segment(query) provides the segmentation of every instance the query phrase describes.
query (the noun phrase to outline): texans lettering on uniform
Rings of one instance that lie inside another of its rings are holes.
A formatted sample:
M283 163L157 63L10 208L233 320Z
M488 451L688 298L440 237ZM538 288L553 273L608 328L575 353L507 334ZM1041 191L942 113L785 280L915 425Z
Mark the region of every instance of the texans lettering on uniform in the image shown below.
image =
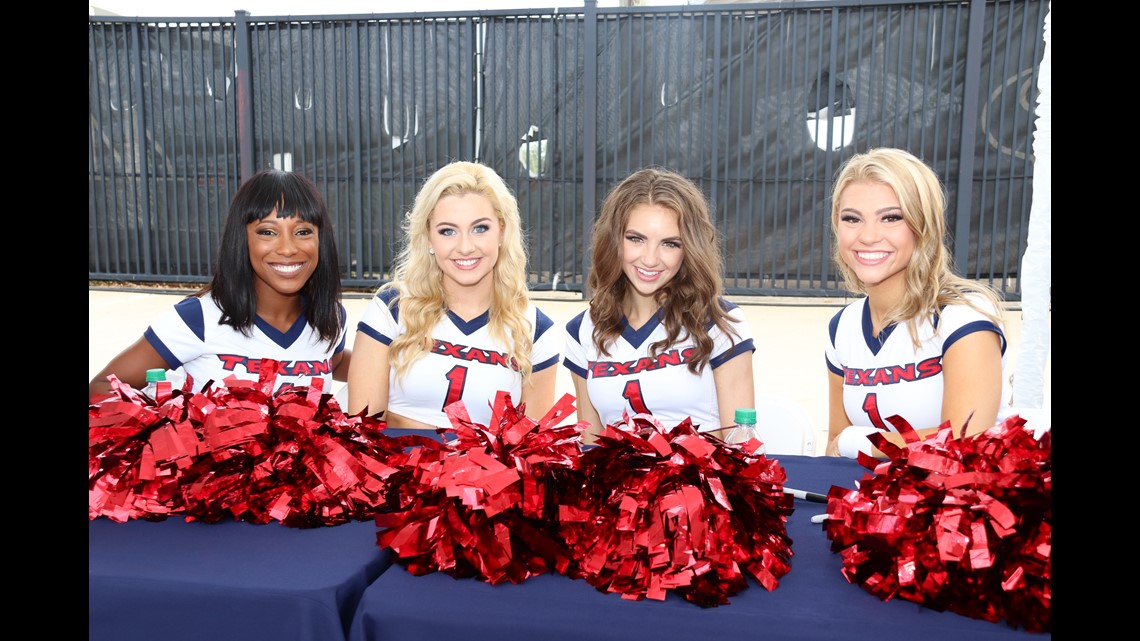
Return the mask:
M906 381L915 381L935 376L941 373L941 356L935 356L916 363L869 369L845 368L844 372L845 384L855 386L869 386L888 385Z
M319 376L331 373L333 368L329 359L318 361L280 361L281 367L278 374L286 376ZM234 371L240 366L244 366L247 373L259 375L262 359L252 359L242 355L226 354L219 354L218 357L226 371Z
M514 371L518 371L518 365L516 360L512 358L508 361L508 356L504 353L486 350L453 343L435 338L432 353L447 356L463 361L475 361L486 364L508 367Z
M642 372L655 370L669 366L684 365L688 363L694 349L690 347L683 350L673 349L663 353L654 358L645 357L632 361L619 362L615 361L589 361L589 367L590 375L595 378L635 374Z

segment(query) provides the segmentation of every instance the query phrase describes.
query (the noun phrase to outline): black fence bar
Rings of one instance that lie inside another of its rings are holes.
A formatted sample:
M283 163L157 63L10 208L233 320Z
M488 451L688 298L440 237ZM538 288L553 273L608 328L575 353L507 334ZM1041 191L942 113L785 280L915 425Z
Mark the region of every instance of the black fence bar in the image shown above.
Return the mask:
M529 244L531 289L586 293L590 229L602 198L627 174L645 165L665 165L694 178L712 202L725 249L725 291L735 295L838 296L846 293L831 260L830 187L839 166L854 153L878 146L905 147L931 164L945 181L955 262L960 271L993 284L1010 300L1020 300L1020 263L1026 244L1033 180L1032 138L1047 0L831 0L601 9L591 0L580 8L314 16L171 18L89 16L89 276L91 280L204 283L209 279L228 203L244 178L269 165L306 173L324 192L337 230L345 288L370 290L388 279L402 233L400 223L424 179L444 163L460 159L485 161L503 176L518 197Z

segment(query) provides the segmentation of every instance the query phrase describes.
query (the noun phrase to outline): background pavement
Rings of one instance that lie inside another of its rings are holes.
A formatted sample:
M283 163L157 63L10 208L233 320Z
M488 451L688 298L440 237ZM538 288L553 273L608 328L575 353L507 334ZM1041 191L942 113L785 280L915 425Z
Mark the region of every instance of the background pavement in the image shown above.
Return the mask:
M781 396L801 406L810 418L815 429L815 454L822 455L826 445L827 423L827 378L823 353L828 320L851 299L836 298L764 297L728 297L743 307L753 332L757 349L753 356L756 393ZM140 337L153 320L192 290L168 290L90 287L89 292L89 379L95 376L109 360ZM588 306L577 294L534 292L532 296L539 307L560 327ZM1021 338L1021 312L1019 303L1008 303L1004 315L1007 340L1007 375L1015 371ZM352 344L356 327L372 294L364 292L346 292L344 299L349 325L348 344ZM568 371L559 364L555 399L574 392ZM1045 403L1040 410L1046 417L1051 414L1050 356L1043 372ZM1006 398L1012 388L1007 381Z

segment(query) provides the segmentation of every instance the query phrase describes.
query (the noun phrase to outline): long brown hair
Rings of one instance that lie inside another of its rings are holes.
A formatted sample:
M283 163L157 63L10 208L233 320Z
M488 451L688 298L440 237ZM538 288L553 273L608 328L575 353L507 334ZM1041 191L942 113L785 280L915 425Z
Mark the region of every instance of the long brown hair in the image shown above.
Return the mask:
M608 347L622 333L623 306L632 288L622 269L623 241L631 210L639 205L648 204L666 208L675 213L685 254L677 274L656 293L656 302L661 308L667 338L650 345L650 356L655 357L688 335L695 345L688 367L693 374L699 373L710 360L714 342L709 333L710 323L728 335L739 337L733 328L722 298L723 284L723 263L717 231L712 222L709 204L700 189L687 178L665 168L649 167L635 172L623 180L607 195L593 229L591 272L588 279L588 287L592 294L589 306L594 325L593 340L598 352L608 356Z

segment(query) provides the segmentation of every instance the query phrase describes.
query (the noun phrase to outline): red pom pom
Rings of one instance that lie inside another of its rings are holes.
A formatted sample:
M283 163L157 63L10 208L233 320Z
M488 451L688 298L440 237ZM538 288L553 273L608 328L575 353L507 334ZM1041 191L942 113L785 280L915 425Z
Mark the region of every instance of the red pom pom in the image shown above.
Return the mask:
M516 583L554 569L561 571L569 565L569 556L553 531L551 516L559 479L577 464L584 423L556 428L558 422L573 411L573 397L567 395L538 423L523 414L524 407L514 408L506 391L497 393L490 427L472 423L461 400L445 408L458 438L445 444L431 442L409 452L398 467L407 472L391 479L392 494L400 499L384 506L376 516L378 545L393 550L397 561L416 576L440 571L457 578L474 576L493 585L508 581Z
M201 439L186 411L188 397L186 390L176 391L159 404L111 375L112 392L89 406L89 519L105 516L120 523L132 519L161 520L184 509L179 484L201 450Z
M794 510L792 496L782 492L786 474L777 461L749 453L756 448L731 445L697 431L688 418L667 432L651 415L639 414L606 427L599 438L599 446L584 452L579 469L583 481L579 489L569 492L560 516L563 536L575 555L571 576L582 578L602 592L616 592L626 599L664 599L668 589L705 608L729 603L728 597L748 587L745 571L771 592L788 570L792 544L786 533L786 519Z
M893 448L885 462L860 456L860 461L875 473L861 480L856 491L831 488L825 529L833 551L842 553L844 577L885 601L896 596L939 611L949 610L969 617L994 622L1002 620L1032 632L1051 631L1051 432L1036 440L1023 419L1016 415L980 435L954 439L949 422L927 440L911 440L905 448ZM903 435L914 431L899 417L890 418Z
M90 408L90 518L105 515L121 522L131 518L159 520L173 514L212 523L227 517L261 524L275 520L292 527L318 527L368 519L387 496L385 479L397 471L385 462L404 447L381 433L386 424L370 417L345 415L332 395L323 393L323 379L315 378L311 387L290 387L273 394L279 362L263 359L259 382L228 379L225 387L214 389L210 383L199 393L191 394L192 380L155 409L144 396L113 380L121 401L111 397Z

